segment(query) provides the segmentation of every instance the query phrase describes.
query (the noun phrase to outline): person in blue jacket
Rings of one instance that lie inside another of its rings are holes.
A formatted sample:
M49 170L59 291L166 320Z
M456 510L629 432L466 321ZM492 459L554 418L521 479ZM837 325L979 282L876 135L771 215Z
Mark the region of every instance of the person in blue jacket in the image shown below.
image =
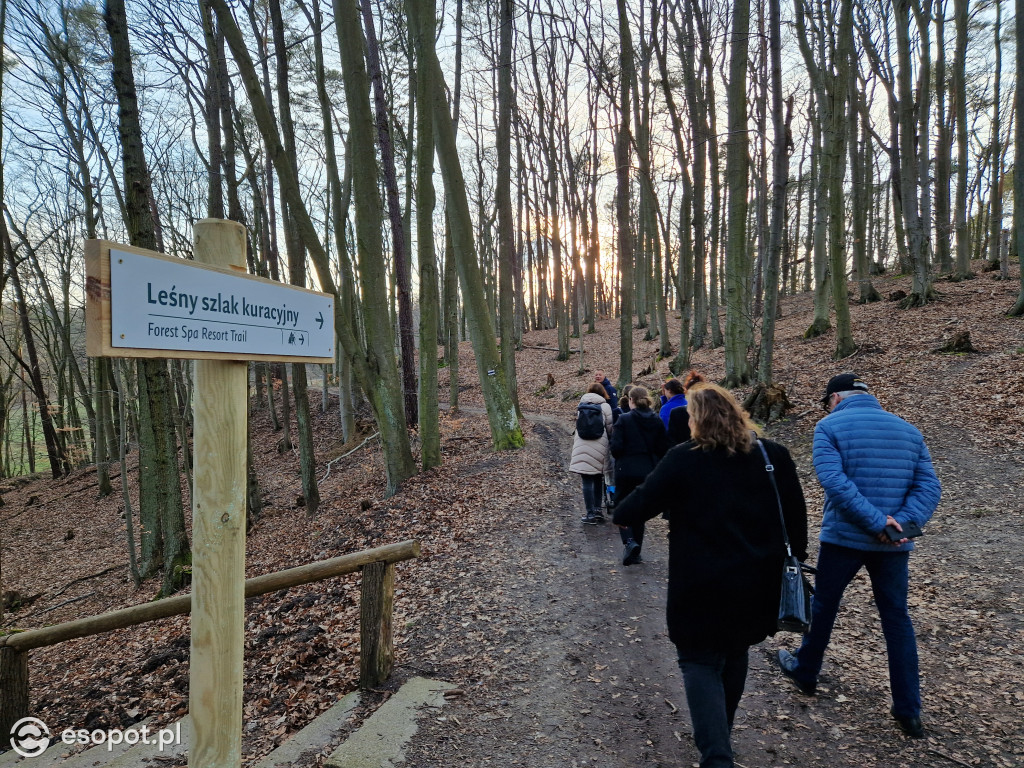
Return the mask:
M662 386L661 405L659 414L663 422L667 433L669 426L669 417L672 410L677 408L686 407L687 403L685 395L685 389L683 381L678 378L673 377L666 380Z
M810 628L795 654L781 648L777 656L782 671L804 694L813 695L844 590L862 566L867 568L886 643L892 703L890 712L902 731L915 738L923 737L917 644L908 608L909 556L915 544L905 537L893 542L885 531L887 524L902 533L905 523L927 524L938 504L942 490L920 430L883 409L864 381L854 373L842 373L829 380L822 403L828 413L815 427L813 442L813 463L825 497Z

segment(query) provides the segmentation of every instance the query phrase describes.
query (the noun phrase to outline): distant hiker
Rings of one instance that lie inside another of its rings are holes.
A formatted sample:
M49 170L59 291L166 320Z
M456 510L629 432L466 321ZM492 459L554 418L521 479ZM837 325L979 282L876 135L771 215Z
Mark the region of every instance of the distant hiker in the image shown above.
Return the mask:
M594 371L594 382L602 385L605 391L608 400L613 412L619 408L619 399L617 391L605 374L602 370Z
M646 480L615 508L614 523L635 526L667 508L669 515L669 572L667 614L669 636L677 648L696 745L701 753L701 768L728 768L734 765L730 736L736 710L743 692L748 664L748 648L776 632L782 570L785 552L779 508L751 420L729 392L715 384L701 383L691 388L688 407L693 440L670 449ZM802 560L806 557L807 527L805 502L793 460L782 445L761 439L773 466L792 550Z
M905 537L892 542L885 529L892 525L898 535L909 522L923 527L937 507L942 490L920 430L885 410L868 391L868 385L852 372L830 378L821 402L828 414L816 424L813 442L813 463L825 497L810 630L795 654L780 649L777 656L783 673L805 694L813 695L844 590L862 566L867 568L886 643L892 704L890 712L900 729L914 738L923 737L917 645L908 609L909 555L915 544Z
M615 503L617 507L646 478L669 448L667 436L661 421L652 408L653 403L647 390L641 386L630 386L628 394L628 401L631 407L617 422L611 436L610 451L615 460ZM642 562L641 551L645 528L644 521L640 521L631 526L620 527L620 534L624 547L622 557L623 566Z
M604 489L603 474L610 469L609 438L612 428L612 412L603 386L595 381L582 397L578 406L569 471L581 475L582 487L586 513L580 521L589 524L597 524L605 521L601 511Z
M631 383L624 386L619 402L619 407L623 415L631 409L629 398L630 391L635 385Z
M685 407L687 404L683 382L680 379L672 377L665 381L662 386L660 416L663 422L664 427L667 432L669 425L669 416L671 411L676 408Z
M671 409L667 423L669 446L675 446L691 439L687 407L685 404ZM685 396L689 389L696 384L706 381L703 375L691 369L683 379L683 392Z

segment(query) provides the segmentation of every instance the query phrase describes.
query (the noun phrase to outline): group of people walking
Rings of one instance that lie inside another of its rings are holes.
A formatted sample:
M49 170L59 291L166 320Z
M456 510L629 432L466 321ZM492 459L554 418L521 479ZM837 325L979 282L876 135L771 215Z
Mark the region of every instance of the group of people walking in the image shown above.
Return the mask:
M624 386L622 399L603 371L596 371L592 382L577 407L577 426L575 430L569 470L581 475L586 512L580 520L586 524L599 524L605 521L602 509L608 488L609 506L618 504L640 485L671 447L690 439L686 394L688 388L705 380L697 371L690 371L684 379L670 378L661 387L659 410L655 410L652 395L645 387L632 384ZM640 563L645 524L641 522L620 529L623 546L623 565ZM600 407L604 422L604 431L588 433L585 420L592 417L583 410Z
M646 522L661 513L669 521L668 630L676 649L702 768L727 768L734 765L730 734L747 675L749 648L777 632L785 538L800 562L808 558L807 510L795 463L785 446L765 438L730 392L692 371L683 379L669 379L662 388L659 411L646 387L625 386L623 402L600 370L581 402L599 407L604 431L595 439L583 437L578 416L570 470L582 475L586 511L583 523L599 523L605 473L615 489L613 522L621 528L624 564L639 563ZM892 700L891 714L899 728L912 737L923 737L917 647L908 607L910 537L903 532L926 525L940 500L940 485L921 433L908 422L884 410L863 379L851 372L832 377L821 401L827 415L814 428L813 465L825 495L810 628L793 654L782 648L777 655L781 674L807 696L814 694L844 590L863 565L868 571L885 638Z

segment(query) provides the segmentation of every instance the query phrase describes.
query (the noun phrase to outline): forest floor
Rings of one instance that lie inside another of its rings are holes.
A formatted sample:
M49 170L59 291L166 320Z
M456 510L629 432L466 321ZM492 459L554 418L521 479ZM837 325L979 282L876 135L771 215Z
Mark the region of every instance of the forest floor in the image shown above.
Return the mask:
M426 717L406 756L405 766L689 766L697 763L681 681L664 625L666 551L663 521L652 522L640 566L622 567L620 540L613 526L583 526L578 478L566 471L575 402L598 368L617 379L619 321L608 319L584 337L584 360L555 361L555 331L528 333L517 363L527 445L523 451L492 453L469 344L461 349L460 411L442 413L443 466L414 477L385 500L381 454L376 440L348 455L364 438L342 445L335 411L316 416L322 506L313 519L296 503L301 490L295 453L279 454L266 410L255 414L254 443L265 507L248 540L247 576L414 537L422 542L422 557L396 568L396 672L387 684L365 696L361 714L370 711L409 677L422 674L456 683L460 692L443 711ZM785 298L777 330L775 377L796 407L766 432L791 449L804 485L814 534L823 500L810 463L810 436L822 412L816 403L830 375L852 368L868 381L883 405L922 428L943 485L943 500L911 560L911 608L919 641L926 739L906 739L890 719L884 643L864 573L848 589L815 699L802 696L784 682L770 661L778 647L792 647L798 638L783 633L750 650L750 671L734 734L737 764L746 767L1024 766L1024 585L1024 460L1019 449L1024 420L1024 322L1004 317L1021 286L983 274L971 282L937 284L940 301L906 312L887 302L852 307L856 356L833 362L834 334L802 341L813 314L809 294ZM3 629L48 625L147 601L158 588L153 580L137 592L129 581L119 478L112 497L98 499L95 471L84 469L59 482L40 477L0 483L3 589L19 591L30 602L4 616ZM359 577L350 576L247 601L244 752L249 765L356 686ZM161 724L184 714L187 706L189 622L182 616L32 652L32 713L54 728L123 727L149 716ZM722 349L696 351L693 365L713 380L724 374ZM978 353L952 356L934 351L959 330L969 330ZM642 369L656 358L656 343L634 335L634 369ZM906 277L875 280L883 296L908 286ZM637 380L657 388L669 362Z

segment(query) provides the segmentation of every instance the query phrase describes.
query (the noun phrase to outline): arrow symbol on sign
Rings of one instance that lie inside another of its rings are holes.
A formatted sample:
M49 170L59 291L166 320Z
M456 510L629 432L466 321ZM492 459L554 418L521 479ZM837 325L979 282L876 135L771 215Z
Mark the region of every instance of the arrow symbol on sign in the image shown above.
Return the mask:
M321 330L322 329L323 323L323 319L322 312L319 312L317 318L318 326Z

